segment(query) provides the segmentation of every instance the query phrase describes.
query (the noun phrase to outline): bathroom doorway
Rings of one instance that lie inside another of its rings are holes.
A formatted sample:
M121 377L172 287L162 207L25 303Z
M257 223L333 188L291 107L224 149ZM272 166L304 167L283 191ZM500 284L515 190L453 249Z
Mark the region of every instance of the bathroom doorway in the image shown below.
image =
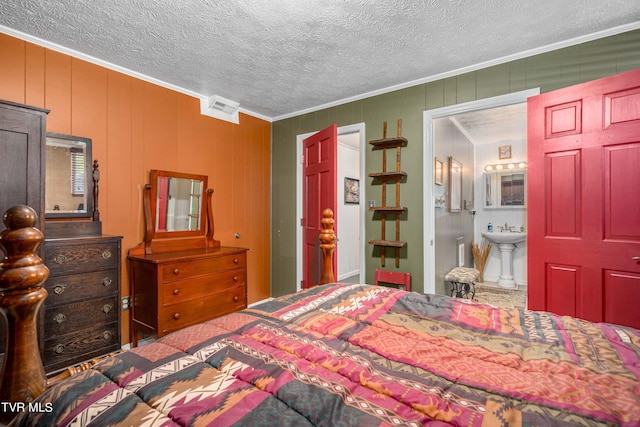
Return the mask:
M492 114L490 110L524 103L526 114L526 101L528 97L539 94L539 88L511 94L425 111L423 115L424 133L424 237L425 293L445 293L444 276L449 269L459 264L462 256L464 265L473 266L471 254L469 236L473 236L473 241L479 241L480 225L477 215L483 196L483 189L477 181L485 165L475 160L480 155L484 164L491 155L484 152L481 144L470 130L474 127L481 128L487 124L486 115ZM448 201L450 194L448 187L448 170L449 160L454 154L467 160L462 165L464 173L463 178L463 187L464 191L459 212L449 212ZM436 127L444 123L455 132L461 133L461 139L469 140L469 146L465 147L461 145L454 150L448 150L447 144L451 141L438 141ZM439 224L436 234L436 223L438 219L450 215L444 224L452 228L458 223L463 224L460 230L446 230ZM434 181L436 167L443 168L443 185L437 185ZM496 145L495 163L501 163L498 147L511 144L498 145L503 138L497 136L492 144ZM438 238L446 235L447 242L439 245ZM462 236L464 240L467 235L464 249L459 248ZM522 131L526 139L526 120ZM517 153L526 157L526 145L523 153ZM472 179L472 186L468 181L465 187L464 182Z

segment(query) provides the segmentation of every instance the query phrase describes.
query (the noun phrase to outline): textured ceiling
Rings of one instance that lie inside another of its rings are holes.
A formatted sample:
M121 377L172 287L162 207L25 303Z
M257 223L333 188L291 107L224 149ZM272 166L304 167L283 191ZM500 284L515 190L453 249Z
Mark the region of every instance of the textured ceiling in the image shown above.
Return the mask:
M501 142L526 141L527 137L527 112L526 103L516 104L464 113L448 117L458 128L474 145Z
M0 26L25 34L95 58L172 85L187 93L205 96L217 94L240 103L242 110L272 119L381 91L410 82L419 81L569 40L636 25L640 19L640 2L636 0L425 0L421 1L333 0L318 1L282 0L1 0L0 5Z

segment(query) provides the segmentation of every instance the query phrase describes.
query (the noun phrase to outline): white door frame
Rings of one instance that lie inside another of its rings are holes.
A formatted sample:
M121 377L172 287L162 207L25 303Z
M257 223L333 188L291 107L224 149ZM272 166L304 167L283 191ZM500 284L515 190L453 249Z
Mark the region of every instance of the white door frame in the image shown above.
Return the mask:
M423 158L423 187L424 191L423 208L424 215L423 219L424 273L424 292L434 294L435 289L435 206L433 192L434 156L434 120L458 114L510 105L525 102L530 97L540 94L540 89L536 88L499 96L423 111L423 139L424 143Z
M360 270L359 279L360 283L364 283L365 277L365 246L364 242L365 234L365 221L366 209L365 186L362 177L365 171L366 140L364 123L356 124L338 127L337 132L338 135L359 132L360 138L359 146L360 150L360 202L359 206L360 210ZM297 161L296 172L296 216L297 220L296 229L296 254L302 254L303 247L302 234L302 228L300 222L302 215L302 195L303 167L302 162L303 144L303 140L317 132L317 131L296 135L296 157ZM303 269L301 256L296 256L296 291L301 290L301 285Z

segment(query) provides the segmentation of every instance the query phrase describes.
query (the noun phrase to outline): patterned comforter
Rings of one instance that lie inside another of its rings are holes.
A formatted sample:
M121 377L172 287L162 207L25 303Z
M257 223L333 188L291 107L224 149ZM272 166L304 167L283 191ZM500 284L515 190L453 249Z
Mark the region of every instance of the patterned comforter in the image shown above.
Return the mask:
M380 426L459 425L463 426L640 425L640 330L517 309L505 309L444 296L424 295L379 286L330 284L278 298L255 307L176 332L156 342L120 354L47 390L37 402L13 421L16 426L184 426L188 425L237 426Z

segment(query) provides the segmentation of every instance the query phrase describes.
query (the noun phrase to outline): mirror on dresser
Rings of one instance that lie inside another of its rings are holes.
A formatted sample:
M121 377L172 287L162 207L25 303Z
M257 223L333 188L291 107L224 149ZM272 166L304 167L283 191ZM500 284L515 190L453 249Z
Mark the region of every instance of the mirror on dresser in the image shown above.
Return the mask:
M203 218L205 214L204 191L207 185L207 177L198 175L176 173L164 171L154 170L151 175L151 180L156 184L152 191L152 200L155 200L155 213L151 212L155 218L155 236L163 236L162 233L191 232L195 235L204 234L204 223Z
M92 153L92 142L90 138L54 133L47 133L46 140L46 149L45 214L46 218L91 218L93 207Z
M144 241L136 248L130 251L150 254L185 247L195 248L220 246L220 242L213 238L214 229L211 208L211 198L214 190L208 189L208 176L189 173L160 170L151 170L149 184L144 186L143 200L144 216L145 220Z

